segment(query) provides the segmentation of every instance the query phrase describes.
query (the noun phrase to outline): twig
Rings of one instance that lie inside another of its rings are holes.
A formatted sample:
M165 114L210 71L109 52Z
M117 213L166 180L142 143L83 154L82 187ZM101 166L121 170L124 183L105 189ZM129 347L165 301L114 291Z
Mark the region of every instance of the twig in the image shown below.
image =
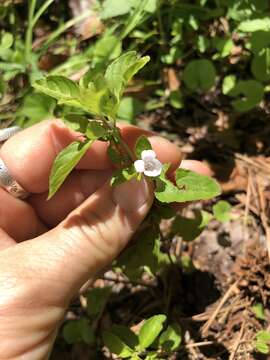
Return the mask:
M206 346L214 344L214 342L212 341L204 341L206 342L201 342L193 343L185 345L185 348L190 349L190 348L199 347Z
M232 351L230 355L229 360L234 360L237 353L237 351L240 345L244 331L245 326L246 322L246 320L245 319L242 323L240 331L238 336L233 346Z
M266 239L266 244L268 252L269 260L270 262L270 228L268 224L268 221L265 210L266 206L265 203L265 199L263 191L261 184L258 180L258 178L256 175L257 186L259 195L260 209L260 215L263 227L265 231Z
M115 279L107 276L107 275L102 277L103 280L110 281L116 283L122 283L128 285L138 286L148 287L152 289L156 287L155 286L151 284L144 283L144 282L136 281L132 281L125 279L121 279L117 278Z
M215 319L218 314L223 306L233 293L237 290L237 286L241 278L239 278L235 283L230 286L230 287L224 295L219 304L209 319L204 325L202 329L202 335L205 336Z

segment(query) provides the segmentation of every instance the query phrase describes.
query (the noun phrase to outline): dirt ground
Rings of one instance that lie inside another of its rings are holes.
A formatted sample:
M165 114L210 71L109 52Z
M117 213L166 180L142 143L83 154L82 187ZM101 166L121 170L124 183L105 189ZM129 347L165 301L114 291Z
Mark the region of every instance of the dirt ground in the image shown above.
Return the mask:
M179 266L171 266L155 280L146 277L139 283L131 282L110 270L102 278L96 281L96 286L113 285L113 294L100 321L105 326L115 323L126 325L138 323L141 318L149 316L153 313L170 313L170 317L180 323L185 335L184 346L169 359L220 360L270 359L268 355L260 355L254 351L253 340L259 330L270 329L270 265L269 261L270 241L270 229L268 225L270 192L269 183L270 161L267 155L270 149L269 126L265 126L268 116L267 111L255 111L247 120L244 115L232 118L228 113L213 110L207 112L207 108L215 109L213 103L208 107L209 98L203 103L193 102L193 113L183 113L181 119L169 110L164 109L143 115L139 121L139 126L156 131L170 139L181 147L185 157L204 161L212 170L215 177L221 182L223 190L222 199L227 200L233 207L231 221L221 224L214 220L195 241L187 243L176 237L171 241L170 252L179 256L190 255L194 266L193 271L184 272ZM73 346L68 349L59 339L52 359L96 359L111 358L105 354L94 354L89 347L80 345ZM257 303L262 303L265 310L265 320L258 320L251 307ZM76 301L70 309L69 316L78 312L83 301L82 297ZM191 204L183 211L186 215L194 207L202 207L207 210L211 201L203 204ZM165 221L164 226L165 233L167 225Z

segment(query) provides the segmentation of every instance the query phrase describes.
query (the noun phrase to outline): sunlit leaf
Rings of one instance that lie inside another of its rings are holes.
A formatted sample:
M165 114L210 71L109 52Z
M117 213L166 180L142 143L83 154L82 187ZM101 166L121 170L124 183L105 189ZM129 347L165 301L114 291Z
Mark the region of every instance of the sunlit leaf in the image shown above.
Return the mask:
M89 141L85 143L77 142L77 141L72 143L60 152L56 158L53 165L50 176L49 183L49 194L48 199L50 199L58 190L64 182L68 176L80 160L90 147L93 141Z
M146 320L140 330L139 335L139 345L141 350L147 349L155 340L158 336L162 330L163 326L163 324L166 320L166 316L164 315L156 315Z
M128 358L133 355L133 350L121 340L118 336L111 332L107 331L106 331L104 332L103 333L103 341L110 351L115 354L122 358Z
M117 99L120 99L124 89L127 84L140 69L145 66L146 63L150 60L149 56L141 57L143 58L138 57L135 51L131 51L124 54L111 63L108 67L105 74L105 78L111 91L114 93Z
M226 201L220 200L222 201L217 202L213 207L213 213L216 219L221 222L226 222L230 220L231 216L231 205Z

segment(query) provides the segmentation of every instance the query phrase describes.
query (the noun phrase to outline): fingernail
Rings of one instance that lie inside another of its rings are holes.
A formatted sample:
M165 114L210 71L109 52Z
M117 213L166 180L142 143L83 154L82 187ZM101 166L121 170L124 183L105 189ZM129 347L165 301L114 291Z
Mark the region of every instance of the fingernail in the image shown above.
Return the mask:
M150 191L147 182L143 179L140 181L133 179L129 181L121 184L116 187L113 192L114 201L124 210L128 212L133 212L139 209L143 205L145 204L150 197Z

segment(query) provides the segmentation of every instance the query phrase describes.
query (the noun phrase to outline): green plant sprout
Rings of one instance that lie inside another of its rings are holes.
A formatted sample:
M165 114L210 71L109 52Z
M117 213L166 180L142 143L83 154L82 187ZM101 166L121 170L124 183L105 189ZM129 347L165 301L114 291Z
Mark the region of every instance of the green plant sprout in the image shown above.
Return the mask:
M182 337L182 332L180 326L176 323L172 323L165 328L164 324L167 318L164 314L159 314L145 320L138 334L136 334L130 329L128 327L115 325L108 331L103 332L103 341L106 347L113 353L123 359L125 358L133 360L139 360L143 358L147 360L164 359L177 350L181 343Z
M123 93L128 83L139 70L151 59L147 56L141 58L133 50L120 56L109 65L104 74L90 69L82 79L79 84L63 76L52 76L36 81L33 85L35 89L57 100L59 104L67 105L73 108L79 108L84 115L67 116L67 123L74 129L79 130L85 135L85 141L74 141L58 155L55 161L51 172L49 184L49 199L54 195L94 141L99 140L109 142L108 154L112 162L117 164L121 168L114 172L111 183L114 186L134 178L138 180L145 176L152 179L155 184L155 197L161 203L183 202L209 199L220 194L220 187L216 181L208 177L188 170L178 169L175 175L176 185L168 179L166 174L171 164L162 165L157 158L146 136L141 136L137 141L133 153L122 138L116 123L116 116Z

